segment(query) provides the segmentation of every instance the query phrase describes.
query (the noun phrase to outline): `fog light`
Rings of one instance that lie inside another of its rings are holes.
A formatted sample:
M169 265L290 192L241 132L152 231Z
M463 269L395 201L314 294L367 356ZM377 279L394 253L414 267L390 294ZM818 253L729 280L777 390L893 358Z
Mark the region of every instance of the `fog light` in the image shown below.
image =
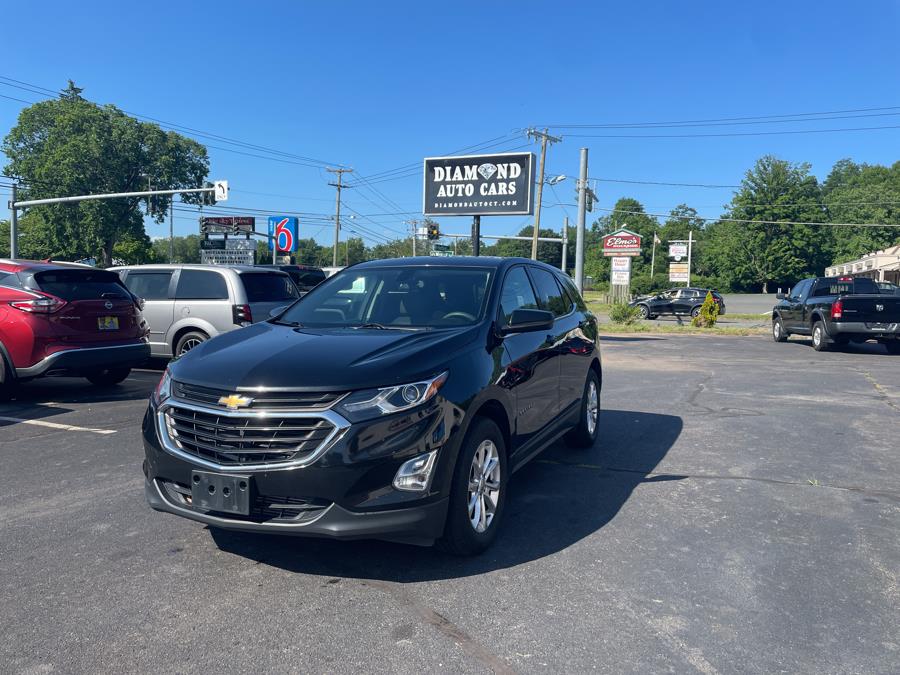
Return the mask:
M429 485L432 470L436 461L437 449L416 457L404 463L399 469L393 481L393 485L397 490L412 491L425 491Z

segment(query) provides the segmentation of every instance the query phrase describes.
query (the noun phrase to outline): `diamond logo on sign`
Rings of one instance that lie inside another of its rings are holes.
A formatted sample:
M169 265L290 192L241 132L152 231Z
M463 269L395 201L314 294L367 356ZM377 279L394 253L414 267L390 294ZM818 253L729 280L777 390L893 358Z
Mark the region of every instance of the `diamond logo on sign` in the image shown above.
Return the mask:
M489 180L497 171L496 165L490 163L481 164L478 168L478 172L485 180Z

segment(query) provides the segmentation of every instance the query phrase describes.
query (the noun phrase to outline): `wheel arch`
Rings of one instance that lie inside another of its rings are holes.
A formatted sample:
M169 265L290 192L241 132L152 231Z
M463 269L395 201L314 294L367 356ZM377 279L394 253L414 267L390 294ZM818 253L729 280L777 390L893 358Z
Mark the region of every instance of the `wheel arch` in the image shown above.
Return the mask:
M10 355L4 344L0 341L0 358L4 367L0 371L0 384L4 384L14 382L18 379L16 371Z
M179 340L186 334L190 332L199 332L205 334L209 338L213 337L219 333L212 326L212 324L198 323L182 324L171 334L171 338L167 341L170 351L174 357Z

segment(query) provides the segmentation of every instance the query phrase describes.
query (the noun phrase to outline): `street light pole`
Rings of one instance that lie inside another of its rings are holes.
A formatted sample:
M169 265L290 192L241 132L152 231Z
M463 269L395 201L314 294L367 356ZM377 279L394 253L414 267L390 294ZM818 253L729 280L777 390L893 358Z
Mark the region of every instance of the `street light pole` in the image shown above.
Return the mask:
M578 207L576 241L575 280L578 291L583 293L584 253L585 223L586 218L588 165L588 148L582 148L580 152L580 170L577 188L578 192Z
M18 234L17 197L17 185L13 182L11 189L11 197L10 206L11 210L10 231L10 257L15 260L18 256Z

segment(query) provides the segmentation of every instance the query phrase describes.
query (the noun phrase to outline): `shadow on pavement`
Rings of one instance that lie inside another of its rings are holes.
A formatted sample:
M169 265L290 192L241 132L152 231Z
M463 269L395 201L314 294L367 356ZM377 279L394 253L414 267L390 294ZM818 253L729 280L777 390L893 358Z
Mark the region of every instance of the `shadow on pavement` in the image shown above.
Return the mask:
M886 346L875 342L855 343L851 342L846 345L831 344L828 352L865 355L888 356L895 356L888 353ZM799 338L795 336L782 344L804 347L814 354L811 338L807 337L803 337Z
M649 476L679 437L683 426L681 417L641 412L608 410L601 413L601 439L594 448L576 451L557 443L511 478L505 520L495 546L477 558L458 558L433 549L370 541L345 542L210 530L215 543L222 550L292 572L326 576L380 580L404 583L468 576L519 565L560 552L597 532L614 518L640 483L679 480L682 476Z

